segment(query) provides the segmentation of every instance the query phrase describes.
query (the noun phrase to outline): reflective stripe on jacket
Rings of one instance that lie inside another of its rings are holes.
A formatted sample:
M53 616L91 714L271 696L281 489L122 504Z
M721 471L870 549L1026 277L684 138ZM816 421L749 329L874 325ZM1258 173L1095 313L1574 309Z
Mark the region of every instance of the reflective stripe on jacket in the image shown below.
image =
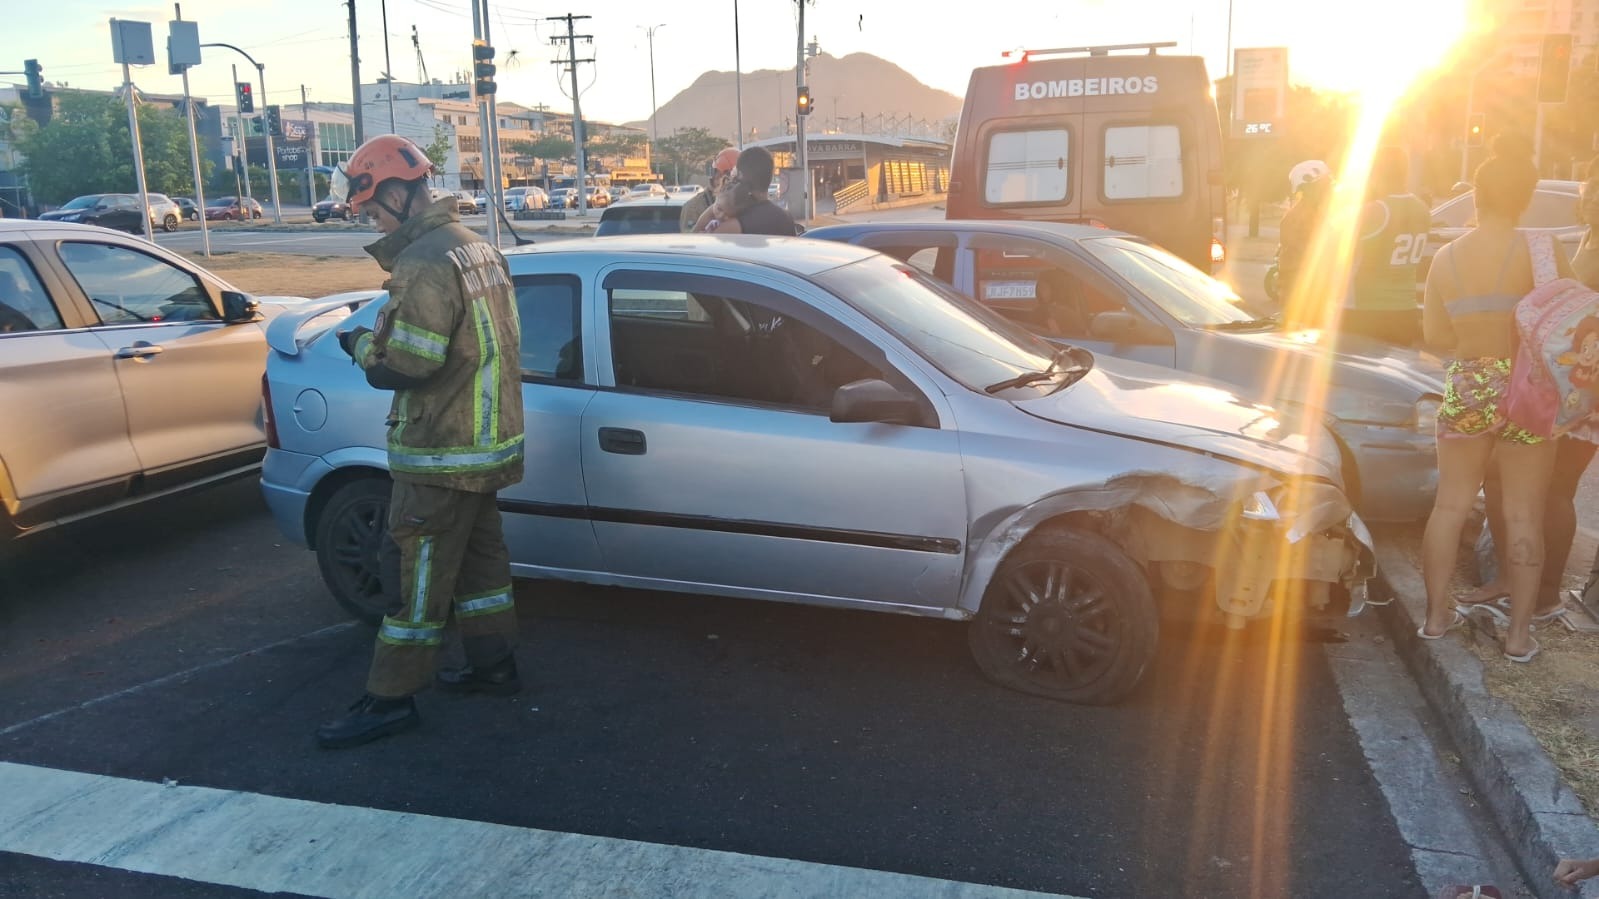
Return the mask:
M401 229L365 248L392 276L385 286L390 295L373 332L358 341L355 358L371 379L378 368L410 385L396 390L389 418L388 456L394 479L473 492L494 492L520 481L523 470L523 424L518 316L507 263L497 249L460 224L454 199L443 200L408 220Z

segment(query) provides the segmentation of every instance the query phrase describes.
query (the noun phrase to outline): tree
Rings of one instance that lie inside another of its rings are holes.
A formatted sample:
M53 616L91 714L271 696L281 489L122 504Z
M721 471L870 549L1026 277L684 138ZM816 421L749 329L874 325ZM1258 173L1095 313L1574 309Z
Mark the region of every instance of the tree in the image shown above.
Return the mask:
M434 167L436 173L440 174L444 172L447 158L451 145L450 136L441 124L435 124L433 131L433 141L427 146L422 149Z
M57 95L58 109L48 125L25 134L17 147L28 159L22 167L38 202L58 204L84 193L129 192L137 189L125 107L116 97L61 92ZM185 195L193 190L186 125L177 111L143 103L138 110L148 190L155 192ZM211 163L202 160L202 178L207 176Z
M670 169L691 172L703 172L719 151L731 145L728 141L704 128L695 127L678 130L656 143L653 164L656 171L664 174Z
M586 149L589 154L606 157L624 157L637 155L647 142L642 134L622 133L603 137L590 134L586 142Z
M517 154L544 160L563 160L574 158L575 146L573 141L559 135L543 135L531 141L517 141L508 145L508 149Z

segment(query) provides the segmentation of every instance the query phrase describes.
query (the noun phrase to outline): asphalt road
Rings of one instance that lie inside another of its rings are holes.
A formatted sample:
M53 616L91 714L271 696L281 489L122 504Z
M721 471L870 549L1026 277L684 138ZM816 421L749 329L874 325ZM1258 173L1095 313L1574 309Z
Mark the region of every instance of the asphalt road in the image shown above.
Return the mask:
M354 751L319 752L310 731L361 693L372 631L347 623L320 584L313 556L282 541L249 480L59 532L25 545L0 596L0 761L488 822L785 858L1078 895L1335 895L1357 885L1362 896L1420 894L1407 851L1344 712L1316 631L1273 640L1267 628L1236 635L1175 625L1145 688L1119 708L1070 707L1017 694L986 683L970 661L957 623L759 603L520 582L524 676L534 688L515 700L422 696L423 729ZM184 896L165 878L0 854L0 894ZM1287 685L1293 700L1268 709L1265 684Z

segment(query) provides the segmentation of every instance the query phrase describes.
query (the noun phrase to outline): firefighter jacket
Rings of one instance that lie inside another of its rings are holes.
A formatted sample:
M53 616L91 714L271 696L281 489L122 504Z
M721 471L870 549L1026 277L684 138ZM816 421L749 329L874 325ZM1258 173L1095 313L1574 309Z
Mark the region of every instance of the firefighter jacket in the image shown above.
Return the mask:
M460 224L453 196L410 218L399 230L365 248L391 276L385 286L391 295L373 330L356 338L352 356L373 386L395 391L388 424L388 464L395 480L479 493L494 492L518 482L522 477L524 439L518 316L507 264L500 251Z

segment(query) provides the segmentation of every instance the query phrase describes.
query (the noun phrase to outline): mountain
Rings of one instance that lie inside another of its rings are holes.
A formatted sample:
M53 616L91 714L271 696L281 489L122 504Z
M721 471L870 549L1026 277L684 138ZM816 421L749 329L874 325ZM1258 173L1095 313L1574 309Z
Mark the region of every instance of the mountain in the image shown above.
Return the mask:
M953 94L926 86L896 64L870 54L858 53L839 58L823 53L811 60L809 82L814 112L808 120L813 130L831 129L838 116L838 130L859 132L862 113L866 113L866 130L876 133L885 126L894 131L893 121L925 120L930 124L959 116L962 100ZM661 105L657 112L658 132L664 137L677 128L701 127L731 139L737 130L735 73L728 71L708 71L690 86ZM743 127L747 133L754 129L756 140L788 132L785 120L793 121L796 88L793 68L779 70L767 69L744 73L742 80ZM627 124L649 130L648 119Z

